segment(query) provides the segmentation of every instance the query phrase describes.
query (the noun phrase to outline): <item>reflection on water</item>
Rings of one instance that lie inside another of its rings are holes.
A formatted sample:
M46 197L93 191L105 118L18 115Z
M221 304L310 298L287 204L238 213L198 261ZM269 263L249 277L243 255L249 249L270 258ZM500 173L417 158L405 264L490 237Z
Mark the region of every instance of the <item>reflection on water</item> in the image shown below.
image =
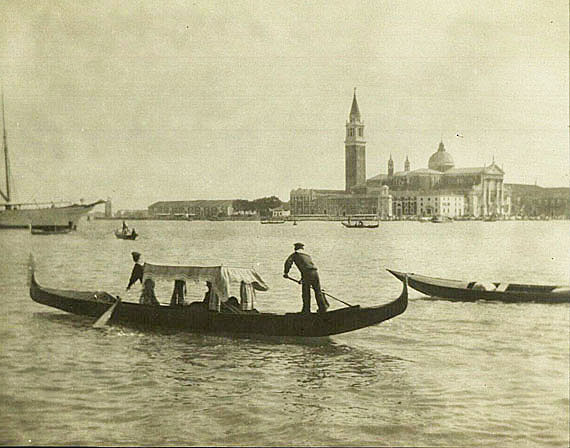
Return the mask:
M100 329L91 328L95 319L69 315L31 302L25 283L28 253L34 252L39 282L48 286L73 289L101 289L123 296L131 267L130 250L138 250L150 261L206 265L220 263L256 267L271 286L270 292L258 296L256 308L270 312L292 312L301 306L300 288L281 278L283 262L295 241L303 241L318 265L324 286L335 296L364 307L386 302L400 295L401 283L383 270L387 267L449 278L486 278L544 284L568 283L570 243L567 222L500 223L491 230L484 223L468 222L439 227L412 223L383 223L376 232L348 232L337 223L305 223L297 226L262 226L257 223L139 222L140 241L128 242L113 238L114 222L86 222L73 234L51 238L32 238L27 232L11 231L0 233L0 260L1 336L0 442L5 444L208 445L297 445L568 446L568 331L570 309L566 306L526 304L457 303L427 299L413 291L406 313L380 325L338 336L318 339L192 334L111 326ZM168 304L171 284L158 297ZM125 300L138 300L137 291ZM196 298L204 293L198 286Z

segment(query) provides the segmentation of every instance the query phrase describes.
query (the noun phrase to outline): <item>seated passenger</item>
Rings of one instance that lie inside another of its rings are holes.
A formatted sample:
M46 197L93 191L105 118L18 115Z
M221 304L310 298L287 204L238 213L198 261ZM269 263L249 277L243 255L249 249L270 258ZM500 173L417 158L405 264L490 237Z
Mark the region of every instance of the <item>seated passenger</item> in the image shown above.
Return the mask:
M170 306L184 306L184 298L186 291L186 282L182 280L175 280L174 287L170 303Z
M254 308L255 294L255 290L252 284L248 284L242 281L240 287L240 294L241 302L240 307L241 311L248 312L259 312Z
M236 313L241 312L239 303L236 297L232 296L225 302L221 302L222 312Z
M208 288L204 296L203 302L208 310L212 305L212 311L216 311L217 309L217 304L219 301L219 299L216 293L213 289L213 284L209 281L207 281L206 284L207 288Z
M154 289L156 283L151 279L146 279L143 286L143 290L141 294L139 302L144 305L160 306L160 304L156 297Z

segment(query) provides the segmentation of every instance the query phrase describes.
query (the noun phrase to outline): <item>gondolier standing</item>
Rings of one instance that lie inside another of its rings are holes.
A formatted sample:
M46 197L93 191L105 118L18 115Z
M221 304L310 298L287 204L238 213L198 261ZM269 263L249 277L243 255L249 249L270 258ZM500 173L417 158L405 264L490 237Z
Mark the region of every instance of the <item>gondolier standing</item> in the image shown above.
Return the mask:
M301 274L303 307L301 313L310 313L311 301L311 294L310 290L311 286L315 292L315 296L318 307L318 312L324 312L328 309L329 305L321 290L319 277L317 268L308 254L304 252L304 243L294 243L294 252L285 260L283 278L289 278L288 274L294 262Z

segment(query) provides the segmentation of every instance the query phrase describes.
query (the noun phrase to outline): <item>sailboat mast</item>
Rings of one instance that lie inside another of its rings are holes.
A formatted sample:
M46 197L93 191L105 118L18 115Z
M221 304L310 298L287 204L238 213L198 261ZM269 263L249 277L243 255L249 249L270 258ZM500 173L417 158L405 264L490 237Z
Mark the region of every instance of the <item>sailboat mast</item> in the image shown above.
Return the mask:
M6 129L5 122L4 99L3 88L2 91L2 112L3 134L3 144L5 164L6 186L6 195L2 194L5 198L8 203L12 199L10 198L11 194L10 187L10 171L8 150Z

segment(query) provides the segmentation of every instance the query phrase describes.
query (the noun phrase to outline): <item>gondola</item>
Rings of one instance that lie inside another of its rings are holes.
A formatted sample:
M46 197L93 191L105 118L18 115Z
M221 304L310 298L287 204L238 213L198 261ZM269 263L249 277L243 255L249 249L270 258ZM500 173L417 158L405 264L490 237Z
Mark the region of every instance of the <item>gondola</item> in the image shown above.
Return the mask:
M452 223L453 221L453 219L449 217L441 215L435 215L437 216L433 216L431 220L432 223Z
M480 300L484 300L513 303L529 302L546 303L565 303L570 302L570 286L552 286L494 282L490 283L486 282L450 280L425 276L417 274L400 272L388 269L389 272L402 281L406 279L410 287L422 293L427 295L452 301L459 301L470 302Z
M261 224L283 224L287 221L283 220L277 220L271 219L269 220L260 220Z
M32 235L57 235L70 233L72 229L68 227L58 227L54 226L52 227L39 227L37 228L31 227L30 231Z
M356 330L378 324L401 314L406 310L408 302L407 285L405 279L401 294L397 299L385 304L373 307L350 306L322 313L289 313L281 314L258 312L256 310L231 312L216 311L197 302L182 306L146 305L130 302L124 302L104 291L79 291L54 289L41 286L37 283L34 271L31 267L30 296L35 302L59 309L70 313L98 318L115 304L108 323L141 328L174 330L187 332L253 335L307 337L324 337ZM149 274L149 278L155 279L163 274L170 280L196 278L202 280L206 278L227 277L223 272L224 267L209 268L193 267L184 267L189 274L180 275L172 274L172 267L160 270L160 267ZM214 277L209 277L204 273L208 268ZM238 268L233 268L230 274L234 275ZM175 272L182 272L182 268L174 268ZM147 264L145 264L145 280L147 277ZM243 278L253 275L246 272Z
M115 230L114 235L115 233L116 238L126 240L135 240L138 235L134 229L133 228L130 232L124 233L120 230Z
M379 227L379 223L377 222L373 224L366 224L361 221L357 221L359 222L342 222L342 225L347 228L358 228L363 229L367 228L368 229L373 228L377 228Z

